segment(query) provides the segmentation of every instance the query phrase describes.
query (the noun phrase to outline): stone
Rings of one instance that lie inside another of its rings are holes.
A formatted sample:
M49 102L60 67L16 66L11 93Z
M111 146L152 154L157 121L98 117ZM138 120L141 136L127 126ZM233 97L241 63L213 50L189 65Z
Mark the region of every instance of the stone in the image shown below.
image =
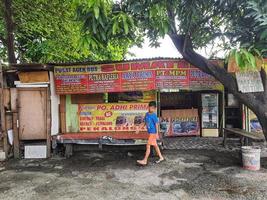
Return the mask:
M58 169L63 169L63 166L56 166L53 168Z
M5 152L1 151L0 152L0 161L5 161L6 159L6 157Z

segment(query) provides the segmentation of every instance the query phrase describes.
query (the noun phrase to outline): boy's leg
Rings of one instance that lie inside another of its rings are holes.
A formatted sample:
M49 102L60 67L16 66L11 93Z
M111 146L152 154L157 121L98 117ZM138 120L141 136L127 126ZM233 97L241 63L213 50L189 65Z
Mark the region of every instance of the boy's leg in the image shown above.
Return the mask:
M150 154L150 144L147 144L146 147L146 151L145 156L143 160L137 160L138 163L144 165L148 164L147 163L148 158Z
M158 144L154 145L154 147L156 151L158 156L159 156L160 160L160 161L165 159L164 158L162 155L158 145L156 145Z

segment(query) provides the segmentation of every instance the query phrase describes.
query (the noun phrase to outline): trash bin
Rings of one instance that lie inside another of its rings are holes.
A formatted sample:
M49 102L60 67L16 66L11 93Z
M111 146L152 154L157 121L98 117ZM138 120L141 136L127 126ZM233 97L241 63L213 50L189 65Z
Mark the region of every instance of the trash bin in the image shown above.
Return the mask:
M261 148L256 146L244 146L240 149L242 149L242 156L243 168L249 170L253 170L255 171L260 169L260 158Z

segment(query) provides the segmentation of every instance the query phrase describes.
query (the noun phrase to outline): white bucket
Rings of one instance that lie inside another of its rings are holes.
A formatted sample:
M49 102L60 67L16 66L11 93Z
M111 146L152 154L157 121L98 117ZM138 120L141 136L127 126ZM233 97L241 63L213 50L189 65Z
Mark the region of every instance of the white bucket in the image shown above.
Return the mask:
M248 170L253 170L255 171L260 169L260 157L261 149L260 147L250 146L243 146L242 149L242 155L243 167Z

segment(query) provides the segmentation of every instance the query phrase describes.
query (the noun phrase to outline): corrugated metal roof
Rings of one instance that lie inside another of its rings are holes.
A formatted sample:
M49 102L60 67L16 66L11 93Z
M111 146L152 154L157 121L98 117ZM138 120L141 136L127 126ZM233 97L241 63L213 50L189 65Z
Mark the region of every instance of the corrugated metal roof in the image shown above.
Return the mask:
M183 60L183 58L167 57L155 57L151 58L135 59L119 60L113 61L109 60L101 61L91 61L71 62L65 62L45 63L27 63L13 64L10 69L13 69L21 71L38 70L45 70L50 71L48 70L53 70L54 66L65 66L84 65L93 65L102 64L117 63L126 62L143 61L162 60ZM220 60L218 59L210 59L213 60Z

